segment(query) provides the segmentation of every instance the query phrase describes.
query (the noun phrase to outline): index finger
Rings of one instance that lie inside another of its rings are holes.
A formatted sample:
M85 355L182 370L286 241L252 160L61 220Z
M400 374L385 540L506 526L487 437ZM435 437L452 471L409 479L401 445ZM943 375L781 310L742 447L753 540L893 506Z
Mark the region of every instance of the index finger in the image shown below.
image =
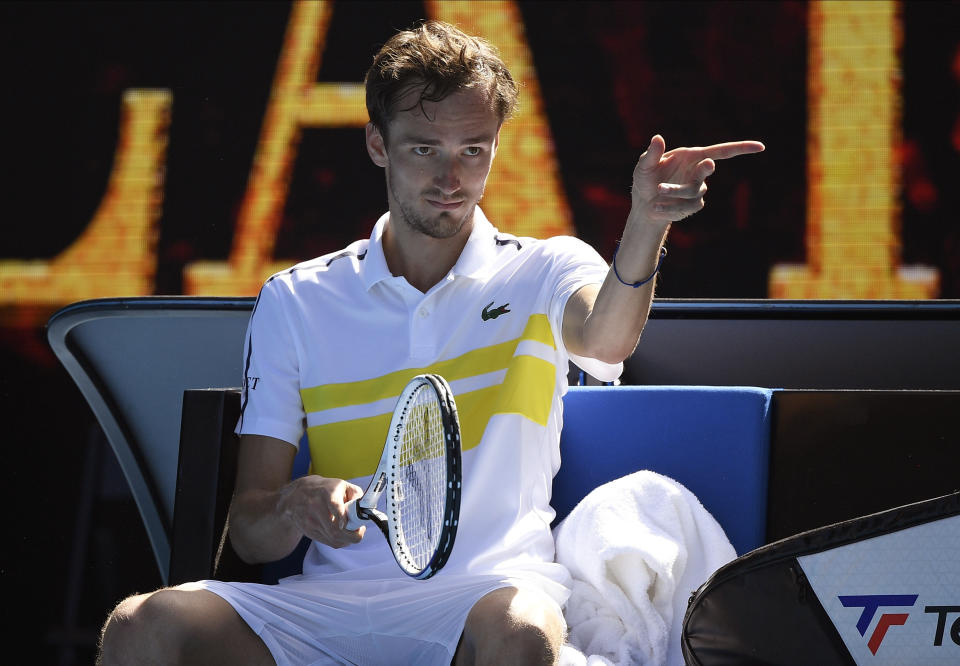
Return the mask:
M727 159L741 155L761 152L765 150L765 145L758 141L747 140L745 141L740 141L720 143L701 148L702 154L706 157L714 159Z

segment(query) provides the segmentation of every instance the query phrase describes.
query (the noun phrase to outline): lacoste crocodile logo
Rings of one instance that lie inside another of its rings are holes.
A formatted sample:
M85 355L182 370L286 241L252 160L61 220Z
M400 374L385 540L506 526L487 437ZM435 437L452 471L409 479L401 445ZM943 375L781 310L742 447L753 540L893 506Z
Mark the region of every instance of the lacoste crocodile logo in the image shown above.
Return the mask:
M482 320L485 321L495 319L499 316L511 312L507 308L509 302L492 310L488 309L493 305L494 301L492 301L484 307L481 316Z

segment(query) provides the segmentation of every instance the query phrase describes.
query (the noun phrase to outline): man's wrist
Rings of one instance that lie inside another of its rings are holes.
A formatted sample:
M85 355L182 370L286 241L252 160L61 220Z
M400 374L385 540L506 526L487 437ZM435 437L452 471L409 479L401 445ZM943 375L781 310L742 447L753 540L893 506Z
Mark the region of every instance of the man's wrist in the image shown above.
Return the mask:
M638 288L651 281L657 274L667 253L666 247L661 246L658 260L656 265L652 272L647 277L635 282L631 282L624 279L620 274L617 268L616 258L619 247L619 242L616 250L615 249L611 263L611 268L616 278L622 284L634 288Z
M658 220L654 219L644 211L643 207L635 204L628 215L624 231L624 236L631 232L649 234L657 238L657 244L670 229L672 222L668 220Z
M638 212L632 211L626 222L620 241L621 255L625 250L632 256L646 256L653 257L664 244L672 223L667 221L652 220Z

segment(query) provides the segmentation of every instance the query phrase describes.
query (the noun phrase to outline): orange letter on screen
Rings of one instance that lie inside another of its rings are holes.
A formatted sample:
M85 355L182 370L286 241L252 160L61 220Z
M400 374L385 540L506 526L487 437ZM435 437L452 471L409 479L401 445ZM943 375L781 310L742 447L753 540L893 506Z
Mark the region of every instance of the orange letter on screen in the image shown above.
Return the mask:
M22 306L55 306L90 298L147 295L153 293L156 262L157 223L162 208L164 164L172 99L170 91L130 89L124 93L120 128L113 166L104 198L87 228L73 243L55 258L48 260L0 260L0 304Z

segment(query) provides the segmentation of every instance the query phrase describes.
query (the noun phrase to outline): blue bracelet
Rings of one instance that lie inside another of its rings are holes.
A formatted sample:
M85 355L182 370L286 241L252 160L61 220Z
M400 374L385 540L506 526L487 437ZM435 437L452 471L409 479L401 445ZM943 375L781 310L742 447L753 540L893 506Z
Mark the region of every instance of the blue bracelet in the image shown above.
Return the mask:
M616 258L620 244L618 240L615 250L613 254L612 265L613 270L618 280L623 284L630 287L637 288L645 284L654 278L659 271L663 260L667 253L666 247L661 246L659 260L653 272L646 278L640 281L634 283L630 283L623 280L619 274L616 267Z

